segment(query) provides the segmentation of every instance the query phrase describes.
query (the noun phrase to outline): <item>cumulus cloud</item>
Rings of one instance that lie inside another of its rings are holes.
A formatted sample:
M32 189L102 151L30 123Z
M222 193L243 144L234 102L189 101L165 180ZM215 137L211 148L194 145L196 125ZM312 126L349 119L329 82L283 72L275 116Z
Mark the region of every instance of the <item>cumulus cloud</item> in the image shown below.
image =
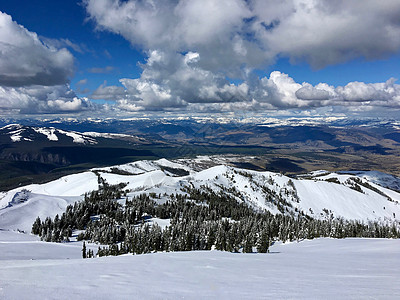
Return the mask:
M74 59L71 53L65 48L59 49L46 45L38 38L37 34L29 31L12 20L11 16L1 12L0 13L0 85L17 87L31 85L40 85L49 86L67 83L69 77L73 74L73 69Z
M398 95L400 91L398 85L394 84L395 80L391 79L384 83L376 83L368 84L361 82L352 82L343 87L336 88L336 92L346 101L351 101L360 102L380 100L389 100Z
M31 114L50 113L62 113L79 112L93 108L91 102L85 98L79 98L69 86L69 77L73 75L74 63L74 57L65 47L69 47L79 52L83 52L82 48L67 39L57 40L53 39L39 38L37 34L28 30L12 20L11 16L0 12L0 109L4 112L11 111L17 113ZM78 82L78 86L86 84L87 80L85 79Z
M202 58L201 66L207 70L240 71L244 65L251 68L262 66L271 62L279 55L289 57L292 61L305 60L315 67L319 68L358 57L373 59L398 51L400 47L400 21L400 7L397 0L387 0L383 3L372 0L358 1L326 0L303 1L299 0L278 1L272 0L224 0L160 1L146 0L142 1L96 0L84 0L89 19L94 20L99 30L106 30L119 34L136 46L140 46L146 49L156 49L182 52L189 51L198 52Z
M330 106L346 106L348 110L367 110L375 106L387 106L400 108L400 85L396 84L393 78L384 83L377 83L369 84L357 82L352 82L344 86L335 87L324 83L320 83L314 86L306 82L298 83L287 74L275 70L267 77L258 78L254 76L238 84L234 84L227 81L223 74L209 71L200 68L201 56L197 53L191 52L184 54L171 55L158 51L152 51L149 55L146 64L142 65L143 71L140 77L135 79L124 78L120 80L122 86L107 86L105 81L92 95L93 99L115 100L120 109L129 111L152 110L173 110L177 108L193 111L205 112L210 111L259 111L282 109L301 109L320 108Z
M107 86L107 82L105 82L97 88L92 94L91 97L92 99L113 100L120 100L126 98L126 93L125 89L121 86Z
M185 54L176 53L172 54L154 50L150 52L146 63L141 66L143 70L140 78L133 79L125 78L120 80L122 86L106 86L105 83L98 87L92 95L94 99L118 100L123 107L129 107L128 103L134 104L134 111L140 107L153 110L157 110L170 108L185 107L191 103L209 103L232 102L246 101L249 96L249 86L244 82L238 85L233 84L228 81L223 74L216 73L202 69L200 65L201 58L199 54L194 52L189 52Z
M247 27L243 20L252 16L251 12L245 2L240 0L223 0L219 1L207 0L181 1L119 1L102 0L98 1L84 1L89 17L95 21L99 30L107 30L121 35L135 46L139 46L145 49L156 49L165 52L186 52L191 51L199 53L203 58L201 62L203 68L210 70L222 70L226 72L237 73L238 66L245 64L256 66L262 63L269 54L264 52L261 46L248 41L242 27Z
M397 0L389 0L382 3L374 0L358 1L324 0L314 1L301 1L297 0L276 2L277 1L252 0L254 10L258 12L258 22L255 24L257 35L262 42L270 47L270 51L287 56L294 61L304 59L317 69L330 64L334 64L358 57L363 57L367 59L374 59L387 54L395 53L400 48L400 40L394 37L400 33L400 7ZM260 25L265 27L265 23L270 26L269 30L263 30Z
M84 98L78 98L68 85L58 85L49 87L45 86L10 87L0 86L0 109L5 110L12 110L27 114L52 113L79 112L80 111L91 109L92 105L88 99Z
M301 109L309 112L318 110L333 111L339 106L354 111L370 110L375 107L391 107L400 108L400 87L393 79L380 83L351 82L344 86L336 87L323 82L315 85L305 82L297 82L287 74L277 71L261 77L255 75L254 69L262 69L280 57L287 57L292 62L308 62L313 68L322 68L328 65L340 63L356 58L375 59L398 52L400 48L400 7L397 0L387 0L383 3L371 0L360 1L320 0L305 1L301 0L274 1L270 0L183 0L169 1L147 0L83 0L89 19L93 20L98 30L104 30L121 35L135 47L140 48L147 56L146 62L140 65L142 72L138 78L122 78L119 85L108 86L106 81L91 94L92 99L112 100L104 107L134 112L143 110L232 111L256 111ZM73 56L64 46L84 53L84 48L66 39L54 40L41 38L14 22L9 15L0 12L0 109L19 109L24 112L67 112L91 109L93 105L86 99L77 97L67 83L73 71ZM115 69L111 66L87 70L92 73L110 73ZM227 78L235 78L234 84ZM76 86L85 85L82 80Z
M349 109L368 109L377 105L399 107L399 87L392 79L385 83L372 84L352 82L344 86L334 87L324 82L314 86L306 82L298 83L287 74L276 71L262 78L256 77L253 71L271 64L279 57L288 57L292 62L305 61L315 68L321 68L331 64L341 63L355 58L376 59L395 53L400 50L400 7L397 0L388 0L383 3L371 0L361 1L321 0L306 1L298 0L277 1L271 0L197 0L185 1L83 0L89 19L93 20L98 30L108 31L121 35L135 47L142 48L148 56L139 78L124 78L120 80L122 86L101 85L93 94L93 98L115 100L119 108L131 111L183 109L201 111L262 110L311 109L345 106ZM229 81L229 77L240 78L239 83L234 84Z
M295 94L298 99L305 100L328 100L332 98L333 96L327 89L314 87L313 86L309 84L305 84L305 85L296 91Z
M264 101L268 102L277 108L304 108L334 106L346 106L351 110L366 110L372 107L384 106L396 108L400 108L400 85L395 83L397 81L393 78L383 83L373 83L351 82L344 86L335 87L324 83L320 83L315 86L305 82L301 84L297 83L290 77L286 74L274 70L268 79L265 77L261 79L261 88L258 88L257 94L265 95ZM263 99L260 95L258 99Z

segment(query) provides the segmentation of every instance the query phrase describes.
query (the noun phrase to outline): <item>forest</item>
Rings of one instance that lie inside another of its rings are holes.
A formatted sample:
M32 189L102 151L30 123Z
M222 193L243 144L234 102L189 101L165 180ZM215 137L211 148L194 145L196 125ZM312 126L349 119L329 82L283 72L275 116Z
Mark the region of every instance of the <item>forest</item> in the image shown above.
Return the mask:
M165 251L217 250L248 253L254 252L267 253L270 245L278 240L283 242L324 237L338 238L355 237L390 238L400 238L400 233L396 226L374 222L364 223L360 221L335 218L327 212L323 219L313 218L301 212L286 211L275 215L266 210L261 210L250 207L244 202L239 202L227 193L221 192L217 193L205 186L197 189L192 186L185 186L185 194L158 194L152 193L129 196L124 184L112 185L102 182L101 189L85 194L83 200L67 207L62 215L42 220L38 217L32 225L32 233L40 236L43 241L52 242L68 242L74 231L80 230L76 239L100 244L97 253L87 249L84 241L82 252L83 258L131 253L138 254ZM155 218L169 220L170 225L163 228L157 224ZM270 201L274 201L276 194L271 194Z

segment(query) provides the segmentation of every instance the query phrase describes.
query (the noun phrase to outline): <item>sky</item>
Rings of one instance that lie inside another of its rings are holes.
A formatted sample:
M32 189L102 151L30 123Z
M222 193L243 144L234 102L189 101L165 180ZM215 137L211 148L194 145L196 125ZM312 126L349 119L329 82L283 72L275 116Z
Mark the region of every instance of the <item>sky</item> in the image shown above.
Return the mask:
M0 0L0 116L40 117L51 115L101 118L169 114L185 115L223 113L234 115L259 114L278 116L364 116L397 117L400 110L400 86L397 80L400 76L400 1L345 0L180 0L168 1L146 0L82 0L54 1L44 0Z

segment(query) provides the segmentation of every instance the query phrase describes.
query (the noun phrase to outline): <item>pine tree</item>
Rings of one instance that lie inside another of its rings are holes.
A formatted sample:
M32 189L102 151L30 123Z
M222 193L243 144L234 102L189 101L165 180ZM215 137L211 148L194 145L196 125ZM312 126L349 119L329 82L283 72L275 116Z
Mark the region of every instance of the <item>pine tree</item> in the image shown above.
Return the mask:
M40 233L41 229L41 221L40 217L37 217L33 225L32 226L32 234L37 235Z
M83 259L87 258L86 247L85 240L83 243L82 254L82 258L85 258Z
M257 252L262 253L266 253L268 252L269 244L269 239L267 231L265 230L266 229L262 230L260 235L259 236L257 243Z

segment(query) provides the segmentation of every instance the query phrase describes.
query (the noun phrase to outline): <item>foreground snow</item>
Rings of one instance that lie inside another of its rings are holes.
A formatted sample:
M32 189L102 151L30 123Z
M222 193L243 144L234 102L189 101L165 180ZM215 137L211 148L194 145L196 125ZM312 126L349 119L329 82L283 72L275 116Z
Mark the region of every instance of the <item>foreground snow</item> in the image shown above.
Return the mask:
M364 299L368 298L395 299L400 295L400 240L372 239L321 239L272 246L270 254L236 254L218 251L159 253L133 256L107 257L84 260L76 257L81 254L75 245L57 245L50 243L42 243L27 235L0 231L0 243L2 254L0 258L0 299L81 299L85 298L116 299L202 299L206 298L231 299L281 299ZM18 242L25 244L26 255L24 259L16 246ZM48 257L42 254L47 246ZM74 247L77 253L71 256ZM25 260L31 256L35 260Z

